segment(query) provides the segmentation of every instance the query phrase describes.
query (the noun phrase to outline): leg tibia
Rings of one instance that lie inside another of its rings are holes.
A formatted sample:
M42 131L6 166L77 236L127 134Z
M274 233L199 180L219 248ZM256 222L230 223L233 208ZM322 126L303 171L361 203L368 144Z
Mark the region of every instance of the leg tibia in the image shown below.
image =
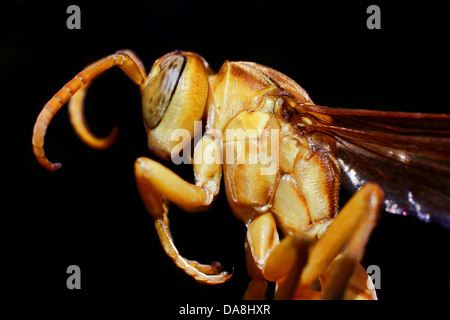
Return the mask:
M259 216L249 223L247 232L246 243L246 253L248 273L252 279L244 296L247 299L264 299L267 286L266 281L263 275L263 269L270 253L279 243L279 238L274 219L272 213L267 213Z
M342 250L347 245L352 248L351 255L360 255L365 246L366 241L351 240L360 237L368 237L376 223L383 198L383 193L378 185L371 183L367 183L351 198L328 228L324 234L318 241L311 251L307 266L302 274L301 281L303 285L310 286Z
M231 274L224 272L217 274L210 274L214 271L217 271L217 263L213 263L211 266L201 265L199 269L195 266L197 263L186 259L180 255L173 242L167 223L165 223L164 219L157 219L155 222L156 229L162 245L166 253L174 262L177 266L197 281L201 283L208 284L218 284L223 283L228 280L231 276ZM204 273L205 270L208 273Z
M376 294L369 277L360 264L367 243L372 231L377 222L384 194L377 184L368 183L354 195L318 240L313 239L302 232L295 233L286 237L271 253L265 262L264 277L271 281L276 281L278 286L275 298L288 299L376 299ZM308 244L312 244L310 250Z

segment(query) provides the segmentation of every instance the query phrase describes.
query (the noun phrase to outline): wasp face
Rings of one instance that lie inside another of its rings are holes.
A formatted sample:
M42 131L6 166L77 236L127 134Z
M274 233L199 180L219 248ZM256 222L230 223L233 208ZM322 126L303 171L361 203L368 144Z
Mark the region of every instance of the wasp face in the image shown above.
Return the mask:
M142 100L144 123L147 131L149 148L159 156L166 159L170 156L172 148L179 144L179 140L172 141L172 135L175 130L183 129L194 138L194 122L202 119L208 96L208 74L204 60L198 55L187 52L173 52L162 57L155 62L149 75L148 80L144 85Z

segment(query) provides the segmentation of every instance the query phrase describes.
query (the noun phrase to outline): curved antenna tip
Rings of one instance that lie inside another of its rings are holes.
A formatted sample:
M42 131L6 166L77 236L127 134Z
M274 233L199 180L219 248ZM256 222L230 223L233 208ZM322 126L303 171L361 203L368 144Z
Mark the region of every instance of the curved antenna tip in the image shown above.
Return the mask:
M57 170L61 168L62 166L62 164L60 163L55 163L53 166L54 170Z
M60 163L54 163L48 162L46 163L41 163L42 166L46 169L50 171L55 171L59 170L62 166L62 164Z

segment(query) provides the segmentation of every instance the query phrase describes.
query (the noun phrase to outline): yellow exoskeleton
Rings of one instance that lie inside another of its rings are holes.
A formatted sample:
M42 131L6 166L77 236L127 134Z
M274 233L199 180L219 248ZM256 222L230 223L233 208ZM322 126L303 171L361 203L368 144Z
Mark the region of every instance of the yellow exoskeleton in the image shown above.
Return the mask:
M341 172L336 159L336 142L325 135L317 136L309 135L304 129L318 121L324 122L331 121L327 115L319 113L308 116L301 113L302 108L314 105L306 92L291 79L275 70L250 62L225 62L218 73L213 73L204 59L193 52L172 52L158 59L147 76L139 59L130 50L123 50L92 64L72 79L45 105L36 122L33 137L34 153L40 164L48 170L57 170L62 165L50 163L43 150L45 132L52 118L69 99L71 120L76 132L85 143L99 149L110 146L117 135L115 130L106 138L97 138L87 128L83 113L84 97L89 83L98 75L114 66L119 66L140 88L142 96L142 112L150 150L163 159L168 160L182 150L196 134L202 133L201 139L195 147L192 158L196 184L189 183L161 164L144 156L135 161L135 172L138 189L148 211L155 220L156 228L164 250L177 266L201 283L220 284L232 277L226 272L220 272L218 264L204 265L181 256L172 240L168 222L169 201L190 212L207 209L218 195L222 175L229 204L235 216L247 226L245 245L248 270L251 280L244 297L250 299L265 298L268 280L277 282L275 298L284 299L300 298L313 299L375 299L376 295L370 279L359 263L370 234L376 223L384 193L376 183L366 183L338 213L338 196ZM191 139L172 139L175 131L187 134ZM281 243L278 229L285 236ZM202 122L204 126L195 125L196 121ZM324 148L312 148L319 145Z

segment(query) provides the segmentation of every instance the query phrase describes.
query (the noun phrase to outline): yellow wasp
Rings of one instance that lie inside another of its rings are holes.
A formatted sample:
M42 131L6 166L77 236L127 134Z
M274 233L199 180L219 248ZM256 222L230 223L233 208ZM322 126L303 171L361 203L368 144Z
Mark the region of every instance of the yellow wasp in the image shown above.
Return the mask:
M433 220L448 226L450 220L447 208L450 202L450 115L340 109L315 105L303 88L279 71L251 62L225 62L217 74L212 71L207 62L196 53L175 51L158 59L147 76L141 61L129 50L122 50L91 65L78 74L50 99L41 112L35 124L32 143L35 156L44 169L55 170L62 166L48 161L43 149L46 130L52 118L71 97L69 109L73 126L82 140L91 147L100 149L110 147L117 135L116 129L106 138L95 137L87 127L83 111L85 94L89 84L95 77L116 65L141 88L142 112L150 150L166 161L183 151L197 133L202 135L192 155L195 184L189 183L158 162L141 156L135 163L135 172L138 189L146 208L155 220L156 228L164 250L177 266L201 283L219 284L228 280L232 275L220 271L220 263L202 264L182 257L175 246L169 230L168 211L170 201L187 211L207 210L219 193L220 183L223 175L228 202L234 215L248 227L245 243L248 270L251 280L243 298L257 299L266 297L267 281L277 282L275 299L376 299L376 294L370 279L360 264L368 238L376 224L381 207L392 213L411 213L426 221ZM338 196L341 182L356 192L346 205L339 211ZM173 138L176 132L184 133L183 139ZM279 229L285 238L280 241Z

